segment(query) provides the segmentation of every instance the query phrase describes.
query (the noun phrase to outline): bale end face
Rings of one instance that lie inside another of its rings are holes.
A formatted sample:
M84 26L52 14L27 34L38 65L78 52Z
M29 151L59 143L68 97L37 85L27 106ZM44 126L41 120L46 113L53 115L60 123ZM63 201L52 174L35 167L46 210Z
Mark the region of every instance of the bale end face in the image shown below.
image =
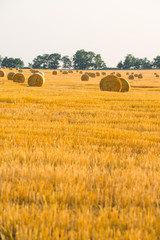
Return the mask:
M117 77L113 75L108 75L108 76L103 78L102 80L101 78L100 85L100 90L103 91L107 91L120 92L122 88L122 84L120 78Z
M43 76L39 73L34 73L36 74L32 74L28 79L28 85L31 86L36 87L40 87L45 84L45 80L44 76Z
M15 75L15 72L9 72L7 76L8 81L9 80L13 80L13 76Z
M0 70L0 77L5 77L6 74L4 70Z
M13 77L13 82L22 83L26 82L25 81L25 76L21 73L15 73Z

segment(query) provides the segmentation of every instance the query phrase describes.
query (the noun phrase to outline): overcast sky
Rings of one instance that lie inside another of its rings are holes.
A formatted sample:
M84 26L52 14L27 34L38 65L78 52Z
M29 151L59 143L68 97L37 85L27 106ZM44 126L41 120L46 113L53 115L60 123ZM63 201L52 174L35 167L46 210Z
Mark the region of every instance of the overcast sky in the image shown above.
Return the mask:
M56 52L65 55L72 56L77 50L82 49L93 51L98 54L99 52L108 66L113 67L129 53L133 54L136 57L146 57L151 60L156 56L160 54L160 0L0 0L0 56L17 57L23 59L26 65L34 59L38 55L46 53L50 54Z

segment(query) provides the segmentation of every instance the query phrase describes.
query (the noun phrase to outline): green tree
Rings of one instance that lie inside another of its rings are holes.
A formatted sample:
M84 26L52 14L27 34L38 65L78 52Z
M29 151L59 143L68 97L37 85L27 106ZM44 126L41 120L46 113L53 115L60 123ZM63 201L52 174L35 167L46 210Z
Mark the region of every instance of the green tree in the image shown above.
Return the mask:
M117 65L118 70L119 69L123 69L124 67L124 65L122 61L120 61Z
M74 54L73 59L73 63L74 69L105 69L106 67L106 66L105 62L101 59L101 55L99 54L96 55L94 52L90 51L88 51L88 52L83 49L82 49L80 50L79 50Z
M153 61L153 66L156 68L160 68L160 56L158 56L154 58Z
M14 58L16 59L12 58L5 57L5 59L4 57L1 64L3 68L3 66L4 66L8 68L11 67L16 68L16 67L20 68L24 67L24 62L19 58Z
M94 60L94 69L107 69L107 67L105 63L102 59L100 54L96 54L98 55L95 55Z
M65 69L70 69L72 66L72 62L69 57L70 56L63 56L61 59L61 60L63 64L63 66L61 66Z
M35 59L34 57L32 67L38 69L47 69L48 68L49 54L45 54L41 55L38 55Z
M61 55L57 53L52 53L54 54L50 54L48 60L49 60L48 64L48 68L53 69L58 69L60 65Z
M125 57L124 64L123 62L124 67L122 68L127 69L134 68L135 64L135 57L133 55L129 54Z

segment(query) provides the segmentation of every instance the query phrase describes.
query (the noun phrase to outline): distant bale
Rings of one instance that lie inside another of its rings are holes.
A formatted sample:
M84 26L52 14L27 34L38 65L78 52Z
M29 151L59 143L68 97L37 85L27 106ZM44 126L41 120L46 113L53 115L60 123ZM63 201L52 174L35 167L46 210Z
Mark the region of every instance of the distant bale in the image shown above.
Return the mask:
M138 78L141 79L143 78L143 75L142 74L138 74Z
M5 77L6 74L4 70L0 70L0 77Z
M69 70L68 73L73 73L73 71L71 70Z
M115 72L113 72L109 75L115 75Z
M159 78L159 75L158 74L154 75L158 78Z
M134 77L138 77L138 74L134 74Z
M133 75L134 75L134 72L130 73Z
M10 70L12 70L11 66L9 69Z
M9 72L7 76L8 81L9 80L13 80L13 75L14 77L15 72Z
M89 77L94 78L96 77L95 73L90 73L92 72L88 73Z
M127 72L126 75L129 75L129 72Z
M3 65L3 69L6 69L5 65L4 67Z
M124 78L120 78L122 85L121 93L122 92L128 92L130 89L130 83L126 80Z
M90 74L87 72L85 72L85 74Z
M101 72L102 75L106 75L106 72Z
M32 74L28 79L28 85L31 86L40 87L45 84L45 80L44 76L43 76L39 73L34 73L36 74Z
M19 70L19 68L16 68L16 70Z
M100 73L98 72L96 72L96 76L99 77L100 75Z
M134 80L134 74L133 76L132 74L128 76L128 79L133 80Z
M13 82L22 83L26 82L25 81L25 76L21 73L15 73L13 77Z
M18 72L23 72L23 70L21 69L19 69Z
M78 72L81 74L83 74L83 71Z
M53 71L52 74L53 75L57 75L57 71Z
M62 72L62 70L59 71Z
M76 72L79 72L79 70L76 70Z
M121 75L118 71L116 74L117 77L121 77Z
M116 77L118 76L111 75L109 75L107 76L102 79L101 78L100 85L100 90L103 91L107 91L120 92L122 88L122 84L120 78Z
M154 73L154 75L157 75L157 73Z
M89 75L88 74L84 74L81 76L81 80L84 81L88 81L89 79Z
M63 74L68 74L68 72L67 71L63 71Z

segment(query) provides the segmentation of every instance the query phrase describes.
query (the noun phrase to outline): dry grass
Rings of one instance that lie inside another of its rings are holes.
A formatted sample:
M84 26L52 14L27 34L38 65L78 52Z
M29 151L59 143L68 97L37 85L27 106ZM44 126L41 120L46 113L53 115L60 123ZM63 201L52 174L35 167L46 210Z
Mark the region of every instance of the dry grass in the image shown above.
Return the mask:
M153 71L142 71L143 79L129 80L132 87L130 92L125 93L103 92L99 90L99 82L102 76L92 79L88 82L81 82L79 73L75 72L71 75L58 74L56 78L52 75L52 71L44 70L46 78L46 85L42 88L29 88L27 83L17 84L4 78L0 79L0 168L0 239L20 240L83 239L102 240L106 239L127 240L158 240L160 235L160 163L159 159L160 153L160 80L153 76ZM24 70L25 77L29 78L30 70ZM124 79L127 72L120 70L121 75ZM106 71L107 75L112 71Z

